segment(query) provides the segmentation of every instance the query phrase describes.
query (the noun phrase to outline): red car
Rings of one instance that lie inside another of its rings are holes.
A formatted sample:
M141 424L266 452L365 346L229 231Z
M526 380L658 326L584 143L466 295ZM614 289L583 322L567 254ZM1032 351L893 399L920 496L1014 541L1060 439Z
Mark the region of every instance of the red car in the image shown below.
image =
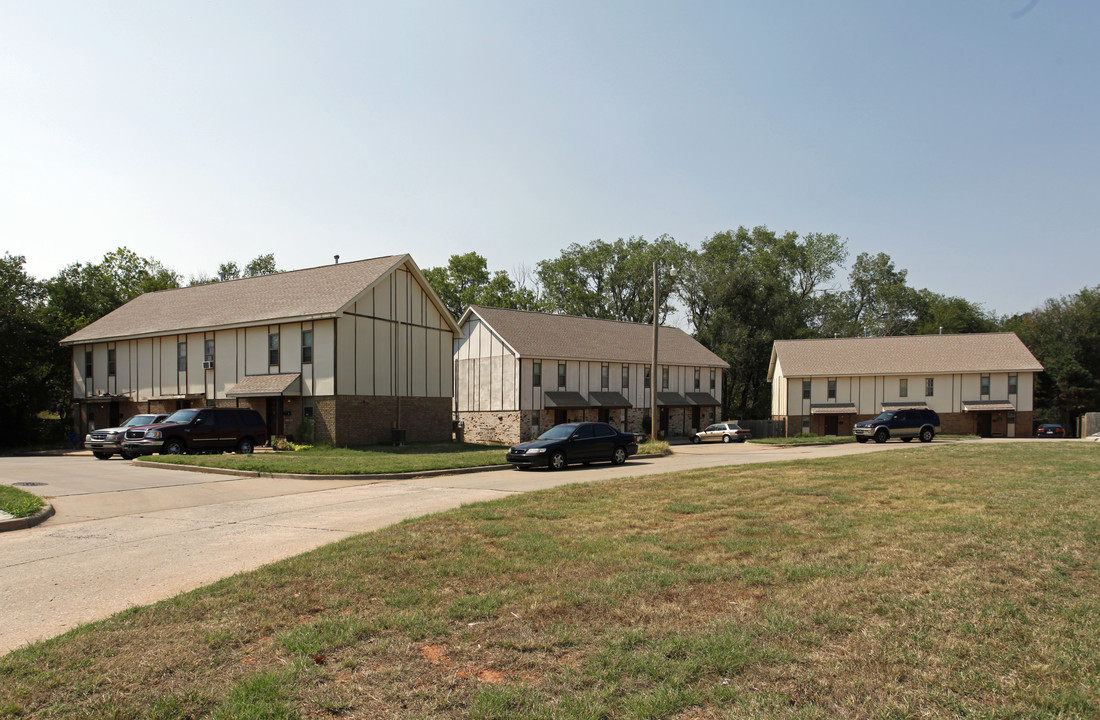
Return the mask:
M1035 436L1038 438L1065 438L1065 429L1059 424L1041 424Z

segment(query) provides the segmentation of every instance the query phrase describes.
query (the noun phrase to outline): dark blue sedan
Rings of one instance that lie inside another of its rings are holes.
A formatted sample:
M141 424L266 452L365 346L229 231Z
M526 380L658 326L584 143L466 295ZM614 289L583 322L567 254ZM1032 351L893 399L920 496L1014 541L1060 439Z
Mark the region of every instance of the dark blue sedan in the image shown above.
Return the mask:
M571 463L585 463L607 461L617 465L625 463L626 458L637 453L638 447L635 436L630 433L623 433L604 422L581 422L557 425L543 433L538 439L513 446L507 454L507 461L518 469L540 466L545 466L552 470L561 470Z
M1036 436L1038 438L1065 438L1065 431L1062 425L1050 423L1051 424L1042 424L1038 429Z

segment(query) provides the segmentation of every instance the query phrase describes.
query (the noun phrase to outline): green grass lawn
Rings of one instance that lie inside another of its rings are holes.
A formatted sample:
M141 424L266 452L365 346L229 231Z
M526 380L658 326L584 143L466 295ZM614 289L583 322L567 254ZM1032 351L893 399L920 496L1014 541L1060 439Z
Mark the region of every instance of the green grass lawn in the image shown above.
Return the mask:
M0 511L5 512L15 518L24 518L32 516L44 507L45 503L40 497L17 488L7 485L0 484Z
M1100 445L1071 443L923 446L832 460L742 466L570 486L468 506L349 539L145 608L137 608L0 658L0 718L533 718L878 718L1097 718L1100 712Z

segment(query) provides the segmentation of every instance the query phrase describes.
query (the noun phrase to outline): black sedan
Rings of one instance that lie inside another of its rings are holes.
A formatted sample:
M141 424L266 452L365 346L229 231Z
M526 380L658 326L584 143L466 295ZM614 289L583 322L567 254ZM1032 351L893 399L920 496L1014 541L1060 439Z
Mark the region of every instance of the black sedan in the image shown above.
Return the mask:
M1036 436L1038 438L1065 438L1065 431L1062 425L1058 424L1042 424L1038 429Z
M519 444L511 448L507 454L507 461L518 469L540 466L545 466L552 470L564 469L569 463L584 463L609 461L613 464L623 464L629 456L637 453L638 447L634 434L624 433L603 422L580 422L557 425L543 433L537 440Z

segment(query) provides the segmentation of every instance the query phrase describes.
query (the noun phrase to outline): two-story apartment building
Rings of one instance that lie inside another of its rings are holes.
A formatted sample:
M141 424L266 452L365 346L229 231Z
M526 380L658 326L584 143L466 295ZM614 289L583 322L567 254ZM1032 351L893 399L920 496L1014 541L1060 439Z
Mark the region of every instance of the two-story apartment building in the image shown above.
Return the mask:
M73 400L78 431L117 425L121 419L138 412L168 412L192 406L249 406L264 414L271 435L293 434L304 420L313 420L315 441L343 445L391 441L394 429L405 431L408 440L448 440L452 433L453 347L459 328L408 254L384 257L144 294L64 339L61 344L72 347Z
M939 414L944 433L1002 437L1024 437L1032 435L1034 376L1044 368L1014 333L849 338L775 341L768 374L772 385L772 418L786 420L787 434L848 435L856 423L873 417L883 410L904 407L929 407Z
M564 421L602 420L629 432L643 433L643 419L650 414L653 331L652 325L473 306L469 307L460 321L462 332L455 345L455 417L462 423L466 441L516 443ZM728 364L677 327L659 328L658 379L658 427L664 434L684 436L716 420L721 406L722 373Z

